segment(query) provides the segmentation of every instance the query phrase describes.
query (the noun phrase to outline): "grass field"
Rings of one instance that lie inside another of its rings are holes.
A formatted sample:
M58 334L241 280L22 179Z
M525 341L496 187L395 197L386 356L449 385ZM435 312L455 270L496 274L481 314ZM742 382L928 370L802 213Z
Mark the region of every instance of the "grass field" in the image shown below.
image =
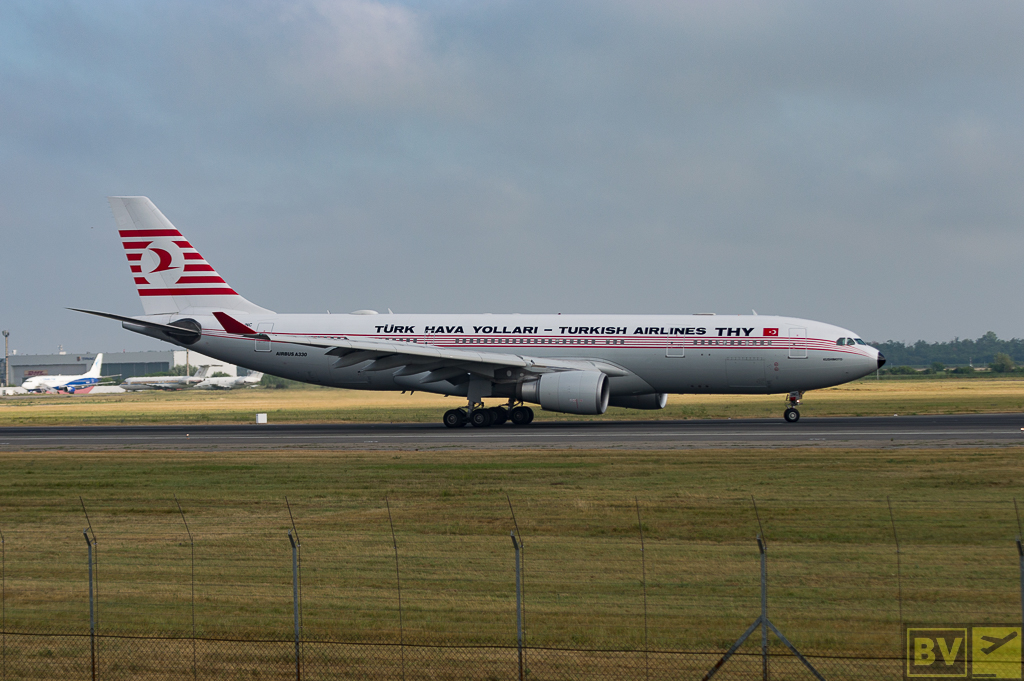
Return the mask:
M892 450L564 451L182 453L178 452L5 453L0 461L0 531L4 533L5 613L8 630L86 630L88 621L83 498L98 540L99 619L102 632L190 632L190 545L173 497L179 498L195 539L196 606L199 635L290 635L291 603L288 497L302 542L305 635L343 640L398 641L395 558L384 497L390 500L401 570L405 642L510 643L515 639L511 499L524 541L528 644L638 649L644 641L638 500L645 534L649 646L664 649L724 649L758 613L757 519L750 498L754 494L769 544L771 617L806 653L897 654L899 610L895 547L886 498L891 496L902 549L903 619L916 622L1020 621L1014 497L1021 485L1022 447L955 450Z
M120 395L12 397L0 398L0 426L54 425L252 423L257 412L266 412L271 423L326 422L438 422L445 409L464 405L464 398L439 396L426 393L406 394L315 388L277 390L252 389L227 392L182 391L177 393L147 392ZM845 416L1024 412L1024 379L950 379L942 380L909 380L877 381L869 379L806 394L801 413L805 416ZM711 396L685 395L670 397L666 410L644 411L610 408L604 417L580 417L535 410L539 420L739 418L762 417L779 418L784 408L783 396Z

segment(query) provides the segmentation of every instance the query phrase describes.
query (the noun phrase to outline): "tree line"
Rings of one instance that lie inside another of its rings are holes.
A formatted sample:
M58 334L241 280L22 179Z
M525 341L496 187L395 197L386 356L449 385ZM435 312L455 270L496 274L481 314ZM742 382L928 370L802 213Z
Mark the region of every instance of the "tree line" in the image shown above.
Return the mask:
M995 332L989 331L976 340L955 338L951 341L928 343L922 339L910 345L899 341L872 342L871 345L879 349L885 357L890 368L902 367L924 367L933 370L940 370L958 367L990 368L996 371L1012 371L1016 365L1024 365L1024 339L1015 338L1007 340L999 339Z

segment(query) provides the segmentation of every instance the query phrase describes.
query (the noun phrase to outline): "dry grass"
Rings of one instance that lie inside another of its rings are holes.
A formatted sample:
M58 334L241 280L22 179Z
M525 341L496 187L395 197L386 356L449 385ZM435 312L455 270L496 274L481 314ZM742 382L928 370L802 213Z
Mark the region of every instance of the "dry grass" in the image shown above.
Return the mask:
M122 395L17 397L0 399L0 425L26 425L250 423L258 412L267 412L272 423L364 422L437 422L444 410L463 405L463 399L423 393L410 394L311 388L280 390L248 389L222 393L196 391L135 393ZM860 381L837 387L808 393L801 411L806 416L848 416L1015 412L1024 410L1024 379L949 379L941 380ZM671 395L667 409L654 412L611 408L603 417L579 417L536 410L539 420L738 418L778 418L784 406L782 396Z
M756 617L758 605L757 526L749 495L755 494L770 544L771 617L807 652L895 653L898 622L896 560L885 497L892 495L903 546L904 618L909 621L1014 621L1019 615L1019 578L1013 537L1018 533L1012 499L1022 480L1021 448L948 450L798 450L470 452L333 452L185 453L179 452L7 453L0 464L0 528L5 536L8 627L31 630L87 627L84 517L77 498L84 497L99 543L100 623L104 631L189 633L189 544L173 498L180 498L196 541L196 608L200 635L288 636L291 627L289 523L284 498L289 497L303 544L303 585L306 635L344 640L395 641L399 637L394 557L384 498L390 497L401 567L406 642L512 643L514 634L512 522L505 494L511 496L525 543L528 642L538 646L642 647L643 619L636 497L640 504L646 536L649 644L659 649L722 649Z

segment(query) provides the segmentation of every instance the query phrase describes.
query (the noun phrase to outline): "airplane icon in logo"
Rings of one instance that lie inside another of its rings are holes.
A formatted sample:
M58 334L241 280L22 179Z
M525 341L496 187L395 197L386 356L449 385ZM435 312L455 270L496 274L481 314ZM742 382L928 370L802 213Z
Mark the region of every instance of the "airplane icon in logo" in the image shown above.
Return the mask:
M999 638L988 636L982 636L981 640L991 645L980 649L983 654L988 655L1017 637L1018 633L1013 631L1003 638Z

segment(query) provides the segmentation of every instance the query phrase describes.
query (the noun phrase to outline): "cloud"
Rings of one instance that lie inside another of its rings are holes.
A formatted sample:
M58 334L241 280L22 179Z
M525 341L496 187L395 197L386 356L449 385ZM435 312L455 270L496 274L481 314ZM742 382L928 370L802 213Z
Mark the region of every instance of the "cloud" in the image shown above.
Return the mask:
M147 194L249 298L279 310L386 308L431 311L773 311L838 322L868 337L943 338L995 330L1003 336L1024 335L1024 327L1001 308L1000 297L1015 289L1012 254L1024 248L1024 146L1018 118L1024 95L1024 44L1017 35L1024 8L1020 3L851 3L462 1L419 2L220 0L51 2L26 0L0 4L0 221L12 226L4 271L36 283L15 310L48 348L54 328L35 312L68 304L136 309L123 262L102 236L112 228L103 195ZM71 288L62 279L37 280L38 254L50 254L65 272L84 257L92 266Z

